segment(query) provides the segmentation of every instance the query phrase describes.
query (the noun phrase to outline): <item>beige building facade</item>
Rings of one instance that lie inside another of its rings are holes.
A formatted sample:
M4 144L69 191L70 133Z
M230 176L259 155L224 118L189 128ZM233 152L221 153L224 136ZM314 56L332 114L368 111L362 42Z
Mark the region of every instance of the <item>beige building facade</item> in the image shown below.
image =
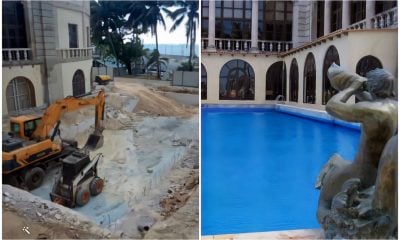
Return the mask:
M92 50L90 42L90 1L12 1L3 3L3 33L2 98L2 114L14 114L27 109L44 106L58 99L71 95L80 95L90 91L90 79L92 60Z
M350 72L356 72L363 77L369 71L378 67L387 69L397 78L397 2L353 1L250 1L202 1L202 82L202 104L262 104L278 102L322 109L326 103L335 93L326 76L327 68L334 62Z

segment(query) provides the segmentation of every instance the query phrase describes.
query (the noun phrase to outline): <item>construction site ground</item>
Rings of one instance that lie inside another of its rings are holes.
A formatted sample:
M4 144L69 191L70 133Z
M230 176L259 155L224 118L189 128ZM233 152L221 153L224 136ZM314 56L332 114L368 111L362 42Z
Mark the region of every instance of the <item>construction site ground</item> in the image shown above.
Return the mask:
M92 158L100 152L105 156L98 166L99 176L105 180L105 187L100 195L93 197L86 206L69 209L51 202L49 196L56 175L60 173L60 166L55 166L47 171L43 185L30 193L3 184L3 238L158 238L189 239L198 238L198 193L199 172L198 133L198 89L170 86L169 82L126 78L116 78L114 82L106 86L96 86L96 89L105 88L107 97L106 99L104 141L103 147L90 153ZM63 139L76 139L81 148L85 143L87 138L94 129L94 107L88 107L64 115L61 121L60 136L56 141ZM3 131L7 131L9 119L3 119Z

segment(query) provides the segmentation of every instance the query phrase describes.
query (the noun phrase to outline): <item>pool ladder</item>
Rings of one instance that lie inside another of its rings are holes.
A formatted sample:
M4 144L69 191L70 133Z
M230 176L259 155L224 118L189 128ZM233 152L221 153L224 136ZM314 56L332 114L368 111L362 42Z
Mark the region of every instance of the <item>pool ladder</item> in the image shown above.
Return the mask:
M278 95L275 99L275 101L279 101L280 104L285 104L285 96L281 95Z

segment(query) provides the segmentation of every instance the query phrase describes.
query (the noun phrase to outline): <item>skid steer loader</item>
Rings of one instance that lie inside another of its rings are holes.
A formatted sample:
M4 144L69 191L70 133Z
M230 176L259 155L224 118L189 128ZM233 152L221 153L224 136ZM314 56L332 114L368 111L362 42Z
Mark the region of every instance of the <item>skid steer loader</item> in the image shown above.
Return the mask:
M62 172L57 176L50 195L52 201L71 208L78 206L83 206L90 201L91 196L96 196L102 192L104 185L104 181L97 175L97 166L99 162L103 157L102 153L97 154L91 161L87 154L76 151L66 157L67 158L62 159Z

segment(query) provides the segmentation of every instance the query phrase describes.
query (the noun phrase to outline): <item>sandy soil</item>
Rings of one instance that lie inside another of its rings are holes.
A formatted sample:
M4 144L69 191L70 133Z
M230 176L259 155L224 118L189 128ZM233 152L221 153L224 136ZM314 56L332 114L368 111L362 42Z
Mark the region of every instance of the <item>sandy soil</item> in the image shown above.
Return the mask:
M157 90L146 87L139 83L117 82L106 87L106 119L104 123L104 143L103 147L91 153L91 158L98 153L103 153L104 158L98 165L99 176L105 180L105 188L99 196L92 197L88 204L72 210L88 218L95 225L107 230L114 236L126 238L142 238L148 234L164 239L163 234L173 238L191 238L198 235L198 200L198 111L197 106L186 106L166 96ZM60 128L62 139L78 139L79 147L83 146L88 136L94 129L94 107L87 107L71 113L64 114ZM39 229L32 236L43 232L51 237L70 238L76 237L66 232L51 232L54 223L43 223L42 218L31 214L32 224L38 224L31 228ZM60 172L59 168L48 169L43 186L30 192L44 200L49 200L49 194L54 181L54 176ZM16 225L4 225L8 232L3 233L11 234L26 223L20 221L21 214L12 210L20 207L20 201L8 205L7 215L16 219ZM91 232L77 232L78 237L99 238ZM69 229L70 226L60 225L60 229ZM170 224L183 227L174 227L171 231ZM152 230L153 224L157 230ZM27 233L21 230L23 235Z

